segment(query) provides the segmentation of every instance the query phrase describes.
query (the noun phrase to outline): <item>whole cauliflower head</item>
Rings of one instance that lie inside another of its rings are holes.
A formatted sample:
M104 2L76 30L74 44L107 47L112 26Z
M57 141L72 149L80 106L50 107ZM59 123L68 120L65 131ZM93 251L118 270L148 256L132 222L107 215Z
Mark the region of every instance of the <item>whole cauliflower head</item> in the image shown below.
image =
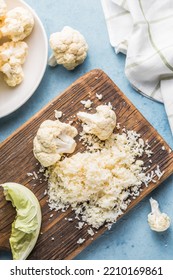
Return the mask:
M4 19L7 11L7 6L4 0L0 0L0 25L1 23Z
M7 12L6 15L3 25L0 29L1 36L3 37L7 37L13 41L21 41L28 36L29 36L33 29L34 25L34 19L32 14L31 13L31 12L24 8L20 7L17 7Z
M14 87L19 84L23 81L24 76L22 68L22 65L25 61L26 57L28 53L28 47L26 43L24 42L7 42L0 46L0 70L4 75L4 79L7 84L12 87Z
M63 123L58 120L54 121L50 120L45 120L40 126L34 139L33 144L33 152L36 159L40 162L42 166L47 167L52 165L59 161L61 157L64 153L73 153L75 149L76 145L76 143L74 139L73 139L78 133L77 129L69 124Z
M96 112L95 114L91 114L83 112L81 112L77 113L77 117L84 123L83 128L84 132L89 134L93 134L97 136L100 140L104 140L108 139L113 132L114 129L116 125L116 115L115 113L109 106L105 105L101 105L97 107L96 108Z
M170 227L170 219L167 214L163 213L161 213L159 209L159 205L157 201L151 198L150 199L151 208L151 212L148 216L148 222L150 227L153 231L162 232L166 230Z
M88 47L84 37L76 30L70 27L66 26L61 32L59 32L51 34L50 39L50 47L51 47L53 51L53 55L50 57L49 61L49 65L51 66L55 66L59 64L63 65L67 70L72 70L77 66L83 63L87 55Z

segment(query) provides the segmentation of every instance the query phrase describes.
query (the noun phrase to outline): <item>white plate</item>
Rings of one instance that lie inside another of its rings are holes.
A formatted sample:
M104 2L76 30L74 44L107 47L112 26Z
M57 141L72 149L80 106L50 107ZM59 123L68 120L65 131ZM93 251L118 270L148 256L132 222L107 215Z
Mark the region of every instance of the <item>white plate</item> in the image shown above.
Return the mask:
M26 8L30 10L34 16L35 22L34 28L32 32L29 37L24 40L28 45L29 49L25 64L23 65L24 75L25 75L24 80L21 84L14 88L8 87L3 80L2 75L0 78L0 118L5 116L11 113L17 109L25 103L33 94L40 83L45 71L47 65L48 49L48 43L46 34L43 26L40 20L37 15L32 9L31 7L21 0L5 0L8 6L8 10L20 6Z

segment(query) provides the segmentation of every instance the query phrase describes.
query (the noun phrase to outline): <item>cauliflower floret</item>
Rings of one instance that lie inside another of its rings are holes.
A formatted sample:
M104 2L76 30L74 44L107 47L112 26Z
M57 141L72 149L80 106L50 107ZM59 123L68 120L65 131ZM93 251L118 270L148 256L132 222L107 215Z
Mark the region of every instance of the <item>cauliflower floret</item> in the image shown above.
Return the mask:
M20 84L23 81L24 77L23 71L21 66L19 65L11 65L7 63L5 64L1 67L1 70L4 75L4 79L7 84L11 87L15 87L15 86Z
M109 106L105 105L101 105L95 108L97 112L95 114L91 114L83 112L81 112L77 113L77 117L84 123L83 128L84 132L89 134L93 134L97 136L100 140L105 140L109 138L113 131L116 125L116 115L115 113Z
M73 139L78 133L77 129L68 124L60 122L59 120L54 121L50 120L45 120L41 125L33 142L33 150L35 158L45 167L51 166L52 165L59 161L63 153L73 153L75 149L76 145L76 143L74 139Z
M25 38L30 35L34 26L34 20L33 16L30 11L29 11L26 9L21 7L17 7L7 12L6 15L3 25L0 29L1 35L1 36L6 37L7 37L13 41L21 41Z
M163 213L161 213L159 209L159 205L157 201L151 198L150 199L151 208L151 212L148 216L148 221L150 228L154 231L160 232L164 231L168 229L170 225L170 219L167 214Z
M26 43L24 42L7 42L0 46L0 70L4 75L4 79L7 84L12 87L13 87L19 84L23 81L24 76L23 71L21 66L25 61L28 51L28 47Z
M7 10L7 6L4 0L0 0L0 25L2 20L3 21L5 17Z
M72 27L65 26L61 32L59 32L51 34L50 39L50 47L52 48L53 52L53 53L49 60L49 65L52 66L56 66L57 64L61 64L68 70L73 70L77 65L82 64L86 57L87 56L88 46L86 42L84 37L78 31L71 28Z
M89 99L87 100L82 100L80 103L84 105L85 108L87 109L91 108L93 102Z

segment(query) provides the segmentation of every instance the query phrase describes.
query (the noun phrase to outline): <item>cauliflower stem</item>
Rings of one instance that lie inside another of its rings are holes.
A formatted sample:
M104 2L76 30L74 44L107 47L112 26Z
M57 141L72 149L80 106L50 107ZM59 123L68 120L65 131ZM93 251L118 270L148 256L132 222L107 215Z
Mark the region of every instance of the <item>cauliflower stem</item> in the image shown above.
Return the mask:
M160 211L158 202L152 198L150 198L151 209L151 213L148 216L148 222L150 227L153 231L162 232L166 230L170 227L170 219L167 214L163 213Z
M71 137L65 134L66 133L61 133L58 138L56 138L57 151L57 152L61 154L66 153L73 153L74 150L76 146L76 144L75 140Z

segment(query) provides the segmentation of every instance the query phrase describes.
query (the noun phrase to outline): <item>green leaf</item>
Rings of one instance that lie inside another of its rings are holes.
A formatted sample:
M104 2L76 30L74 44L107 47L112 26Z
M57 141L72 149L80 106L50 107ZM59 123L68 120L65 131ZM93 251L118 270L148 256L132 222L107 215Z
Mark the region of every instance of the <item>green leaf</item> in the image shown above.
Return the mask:
M11 201L14 208L16 208L16 212L17 214L14 221L12 225L12 229L10 239L10 244L12 252L13 258L15 260L22 260L26 259L33 249L37 241L40 230L42 217L41 212L40 205L35 195L29 189L22 185L15 183L8 183L10 182L0 185L3 187L6 200Z

